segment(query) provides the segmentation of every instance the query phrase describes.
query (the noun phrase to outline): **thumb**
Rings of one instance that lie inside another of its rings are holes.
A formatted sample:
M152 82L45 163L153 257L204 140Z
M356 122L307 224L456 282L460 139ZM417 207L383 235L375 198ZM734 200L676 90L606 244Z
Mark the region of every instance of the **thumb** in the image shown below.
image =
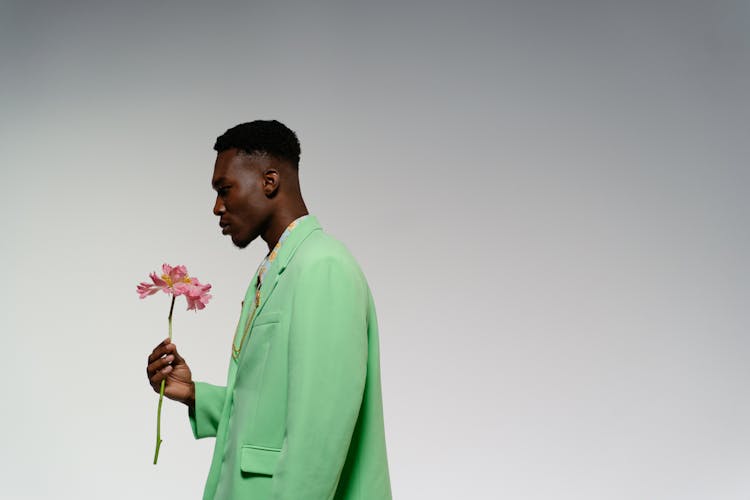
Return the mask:
M185 362L184 358L180 355L177 349L176 344L172 353L173 354L175 359L173 364L181 364L185 363Z

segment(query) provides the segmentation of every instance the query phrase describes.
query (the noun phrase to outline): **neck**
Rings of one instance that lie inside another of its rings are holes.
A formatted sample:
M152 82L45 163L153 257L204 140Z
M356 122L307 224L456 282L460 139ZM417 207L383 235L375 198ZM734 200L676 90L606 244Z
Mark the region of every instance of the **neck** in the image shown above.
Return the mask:
M275 214L267 229L262 235L263 240L267 243L269 252L273 250L278 241L285 230L290 223L298 218L308 214L309 213L303 202L298 206L290 207Z

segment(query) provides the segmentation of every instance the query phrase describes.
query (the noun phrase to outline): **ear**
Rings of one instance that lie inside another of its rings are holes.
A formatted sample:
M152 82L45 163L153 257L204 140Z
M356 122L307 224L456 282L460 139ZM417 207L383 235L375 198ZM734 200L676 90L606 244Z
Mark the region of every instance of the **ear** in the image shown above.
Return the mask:
M278 169L274 168L268 168L263 171L262 176L262 188L265 195L270 198L276 195L279 189L280 183L280 177Z

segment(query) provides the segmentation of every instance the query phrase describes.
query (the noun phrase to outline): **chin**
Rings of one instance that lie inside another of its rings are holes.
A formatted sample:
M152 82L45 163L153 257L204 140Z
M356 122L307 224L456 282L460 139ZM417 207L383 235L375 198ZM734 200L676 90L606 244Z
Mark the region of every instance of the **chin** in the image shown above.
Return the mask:
M257 236L255 237L243 239L236 239L232 236L232 241L235 246L241 249L243 249L247 247L251 242L255 240Z
M239 241L232 239L233 243L235 246L236 247L242 249L246 248L249 244L251 242L243 241Z

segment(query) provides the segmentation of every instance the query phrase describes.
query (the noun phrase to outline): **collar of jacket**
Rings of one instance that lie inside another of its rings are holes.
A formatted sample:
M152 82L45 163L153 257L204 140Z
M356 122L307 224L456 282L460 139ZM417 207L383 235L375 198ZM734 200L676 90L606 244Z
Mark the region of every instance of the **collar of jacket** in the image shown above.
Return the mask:
M263 308L269 297L272 293L280 277L291 260L294 254L304 240L315 231L322 229L316 217L310 214L298 224L288 235L279 249L276 257L268 270L264 275L260 293L261 297L260 302L252 318L251 324L247 327L252 330L254 321L262 312ZM245 306L249 304L248 299L251 300L254 293L248 292L246 297ZM249 289L255 290L254 284L257 277L257 272Z
M276 258L273 262L263 278L263 284L261 288L261 299L264 294L269 295L271 290L266 290L266 284L270 284L272 289L278 279L283 272L301 243L314 231L322 229L316 217L312 215L309 215L302 220L291 230L279 249Z

